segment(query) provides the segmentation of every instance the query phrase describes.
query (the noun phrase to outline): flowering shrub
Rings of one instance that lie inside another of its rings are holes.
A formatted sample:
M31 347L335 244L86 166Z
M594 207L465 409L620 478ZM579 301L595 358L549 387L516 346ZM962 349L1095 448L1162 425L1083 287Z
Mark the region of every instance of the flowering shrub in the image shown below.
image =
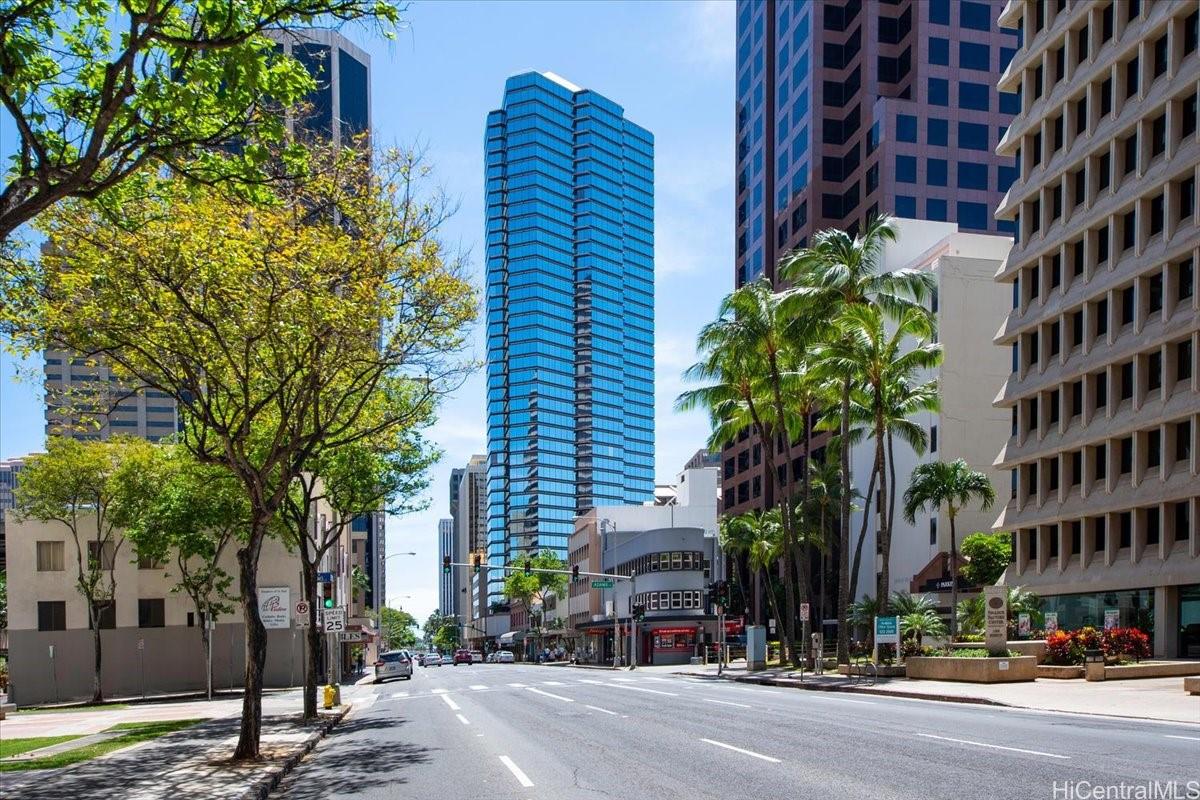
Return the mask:
M1106 631L1099 631L1089 626L1075 631L1058 630L1046 635L1046 662L1055 665L1083 665L1086 650L1101 650L1107 659L1112 660L1133 658L1138 659L1151 657L1150 636L1136 628L1116 628Z
M1149 636L1137 628L1130 627L1126 628L1114 628L1103 632L1101 639L1101 647L1106 657L1123 659L1128 658L1138 659L1149 658L1151 654L1151 648Z

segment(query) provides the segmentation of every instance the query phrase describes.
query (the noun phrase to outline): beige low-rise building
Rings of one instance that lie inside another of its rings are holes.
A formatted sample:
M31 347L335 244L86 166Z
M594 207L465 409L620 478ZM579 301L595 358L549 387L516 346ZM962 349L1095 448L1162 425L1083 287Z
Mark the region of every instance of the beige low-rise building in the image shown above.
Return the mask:
M5 520L8 537L8 614L10 698L22 706L90 697L93 678L93 638L86 599L77 590L77 548L69 529L61 523L21 519L10 509ZM102 563L111 563L115 582L115 603L101 616L102 683L105 696L133 696L203 690L206 672L199 616L188 594L176 590L178 570L172 560L160 565L139 559L131 543L119 537L99 556ZM303 599L300 558L277 539L268 538L263 545L258 574L259 597L267 628L266 687L295 686L303 682L304 629L297 620L296 603ZM335 676L352 665L351 650L362 639L365 661L372 663L375 656L375 625L366 615L363 593L352 590L352 566L363 566L366 552L361 533L347 526L320 566L319 592L339 606L347 606L347 633L339 643L332 634L326 637L325 653L340 653L340 664L330 664ZM215 619L211 662L215 689L236 688L242 684L245 665L244 626L237 601L232 614ZM225 550L219 564L234 579L230 591L237 591L236 541ZM332 512L326 508L317 512L315 525L332 519ZM86 559L89 543L82 542Z
M1041 3L1009 0L999 24L1023 30L1022 44L999 81L1001 91L1020 92L1021 108L999 144L998 153L1016 158L1019 173L996 213L1016 223L1017 241L995 279L1011 290L1011 309L995 340L1012 354L1011 371L995 402L1011 415L1012 429L995 465L1011 472L1010 490L996 527L1014 533L1015 559L1004 580L1039 593L1061 628L1108 625L1135 626L1152 632L1154 655L1200 657L1200 457L1197 434L1200 424L1200 303L1196 289L1196 266L1200 258L1200 124L1200 10L1195 2L1103 2Z

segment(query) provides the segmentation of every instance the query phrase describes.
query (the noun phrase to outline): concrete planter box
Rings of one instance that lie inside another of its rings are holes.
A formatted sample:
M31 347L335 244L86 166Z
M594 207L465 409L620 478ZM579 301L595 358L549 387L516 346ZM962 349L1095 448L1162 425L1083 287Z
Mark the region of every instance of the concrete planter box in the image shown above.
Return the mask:
M1186 677L1184 680L1184 691L1191 695L1200 695L1200 677Z
M1165 662L1144 662L1137 664L1118 666L1105 666L1104 680L1110 680L1188 676L1200 676L1200 661L1167 661Z
M987 683L1033 681L1037 676L1036 658L1031 655L1003 658L925 657L911 657L906 660L907 677L914 679L924 679Z
M1084 677L1084 667L1072 665L1053 665L1039 664L1037 667L1037 678L1062 679L1075 679Z
M1045 640L1038 639L1034 640L1011 640L1006 643L1009 650L1018 652L1023 656L1034 656L1039 664L1044 663L1045 659L1046 644ZM984 647L983 643L975 642L976 643L960 642L951 644L952 649L967 648L977 648Z

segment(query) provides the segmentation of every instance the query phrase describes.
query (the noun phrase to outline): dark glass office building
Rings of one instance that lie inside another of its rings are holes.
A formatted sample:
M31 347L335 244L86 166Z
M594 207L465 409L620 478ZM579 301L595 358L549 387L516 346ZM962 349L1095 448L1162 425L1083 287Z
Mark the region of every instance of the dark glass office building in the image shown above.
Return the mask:
M997 80L1019 45L1019 31L997 25L1004 0L739 0L737 9L736 204L737 251L735 281L739 285L765 275L775 281L775 261L788 250L805 244L813 231L833 226L851 230L875 213L886 212L900 217L957 222L963 231L1011 233L1011 222L993 220L993 212L1016 175L1012 158L995 155L996 146L1020 104L1018 94L997 91Z
M488 516L488 560L500 567L528 552L551 548L564 558L576 514L597 506L639 504L653 498L654 467L653 452L653 136L625 118L622 107L593 91L583 89L554 74L530 72L507 79L502 107L488 115L486 133ZM503 570L492 570L488 601L500 601Z

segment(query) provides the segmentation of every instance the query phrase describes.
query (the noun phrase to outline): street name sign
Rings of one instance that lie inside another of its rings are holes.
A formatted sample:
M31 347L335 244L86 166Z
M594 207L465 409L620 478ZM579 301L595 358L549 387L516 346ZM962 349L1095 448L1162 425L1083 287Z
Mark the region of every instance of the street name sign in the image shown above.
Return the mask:
M596 589L604 589L613 588L614 584L612 580L608 579L599 579L591 581L591 588Z

